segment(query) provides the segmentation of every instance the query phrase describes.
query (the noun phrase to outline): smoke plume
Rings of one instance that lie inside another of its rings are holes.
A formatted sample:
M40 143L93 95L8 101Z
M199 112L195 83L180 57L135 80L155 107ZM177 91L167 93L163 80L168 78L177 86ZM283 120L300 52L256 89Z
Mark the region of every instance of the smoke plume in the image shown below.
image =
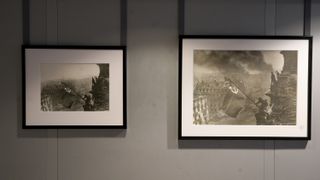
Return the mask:
M194 62L196 65L210 69L213 71L218 71L221 73L233 73L254 74L258 74L264 72L269 72L273 70L272 65L266 63L264 59L263 55L261 51L221 51L199 50L194 50Z

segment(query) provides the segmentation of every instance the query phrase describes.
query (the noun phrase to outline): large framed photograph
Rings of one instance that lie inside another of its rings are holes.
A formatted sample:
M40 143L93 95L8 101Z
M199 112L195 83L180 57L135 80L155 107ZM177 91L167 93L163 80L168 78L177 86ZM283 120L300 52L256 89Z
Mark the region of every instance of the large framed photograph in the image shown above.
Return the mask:
M311 115L311 77L312 37L298 36L207 36L185 35L180 37L179 62L179 139L263 139L310 139Z
M126 48L122 46L22 46L22 50L23 58L22 62L23 66L23 128L92 128L96 127L101 128L126 128Z

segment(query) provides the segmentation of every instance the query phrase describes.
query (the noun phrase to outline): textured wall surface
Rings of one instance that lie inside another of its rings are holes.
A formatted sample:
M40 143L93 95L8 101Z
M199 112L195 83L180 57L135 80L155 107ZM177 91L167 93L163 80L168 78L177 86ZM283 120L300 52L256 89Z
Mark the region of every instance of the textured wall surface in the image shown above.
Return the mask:
M224 180L319 180L320 153L319 120L320 95L316 91L320 89L319 81L316 77L320 77L319 67L320 49L320 0L312 0L311 33L314 37L313 72L312 141L267 141L263 140L247 141L225 141L219 140L177 141L178 101L178 8L183 6L176 0L127 0L127 26L121 23L121 5L119 0L29 0L28 6L30 18L23 18L23 0L0 0L0 61L1 98L0 119L0 180L7 180L127 180L160 180L164 179L173 180L207 180L211 179ZM128 96L128 130L69 130L65 129L37 130L21 130L21 61L20 46L27 37L31 44L88 45L119 45L123 31L127 31L128 67L127 88ZM303 35L303 0L184 0L184 34L234 34L257 35Z

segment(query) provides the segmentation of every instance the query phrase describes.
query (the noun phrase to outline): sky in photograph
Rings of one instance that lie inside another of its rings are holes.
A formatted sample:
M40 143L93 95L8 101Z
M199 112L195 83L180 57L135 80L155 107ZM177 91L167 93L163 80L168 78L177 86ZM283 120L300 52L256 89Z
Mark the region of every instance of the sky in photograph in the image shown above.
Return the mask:
M207 74L213 74L217 73L221 74L230 73L258 74L263 73L268 73L275 71L281 72L284 64L284 58L280 51L222 51L200 50L195 50L194 59L194 71L197 76L201 76Z
M40 65L41 75L41 80L42 82L50 80L69 79L81 79L96 76L100 75L99 74L99 68L97 64L77 63L46 63Z

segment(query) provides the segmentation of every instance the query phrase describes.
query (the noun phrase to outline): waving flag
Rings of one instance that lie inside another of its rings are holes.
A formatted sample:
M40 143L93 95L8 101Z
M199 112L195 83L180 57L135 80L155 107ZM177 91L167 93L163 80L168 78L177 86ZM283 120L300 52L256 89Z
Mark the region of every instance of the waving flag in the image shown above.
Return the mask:
M242 85L237 85L230 79L226 77L225 78L225 86L228 90L228 91L224 98L222 108L221 108L225 113L231 117L236 118L244 107L246 99L246 98L242 91L244 91L237 88L241 86Z

